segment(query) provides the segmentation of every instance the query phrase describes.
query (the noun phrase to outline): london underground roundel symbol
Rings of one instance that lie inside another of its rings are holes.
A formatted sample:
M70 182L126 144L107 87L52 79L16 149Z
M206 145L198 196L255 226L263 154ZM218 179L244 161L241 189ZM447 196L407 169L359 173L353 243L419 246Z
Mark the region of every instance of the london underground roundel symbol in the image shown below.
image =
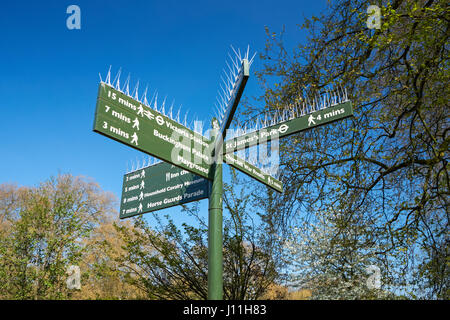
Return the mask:
M161 116L157 116L156 119L156 120L159 125L163 125L164 124L164 120Z
M280 133L284 133L288 130L289 126L285 124L282 124L278 129L278 130Z

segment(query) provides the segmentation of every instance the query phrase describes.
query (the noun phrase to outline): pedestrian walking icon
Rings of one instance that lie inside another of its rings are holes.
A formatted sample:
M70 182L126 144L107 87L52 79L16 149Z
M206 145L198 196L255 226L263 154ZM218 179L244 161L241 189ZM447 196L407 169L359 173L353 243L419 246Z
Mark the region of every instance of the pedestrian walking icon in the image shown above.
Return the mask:
M308 126L311 126L313 124L315 125L316 124L314 120L315 120L314 116L311 114L308 119Z
M140 185L140 189L144 189L145 187L145 183L143 180Z
M142 106L143 105L139 105L138 109L137 114L143 116L144 110Z
M139 130L139 121L137 117L136 117L134 121L133 119L133 124L132 128L136 128L136 130Z
M150 120L151 120L155 117L154 116L149 110L143 110L143 116L145 116Z
M132 143L134 143L137 147L138 143L138 137L135 131L132 136L131 144Z
M143 209L142 203L139 203L138 209L138 213L141 213Z

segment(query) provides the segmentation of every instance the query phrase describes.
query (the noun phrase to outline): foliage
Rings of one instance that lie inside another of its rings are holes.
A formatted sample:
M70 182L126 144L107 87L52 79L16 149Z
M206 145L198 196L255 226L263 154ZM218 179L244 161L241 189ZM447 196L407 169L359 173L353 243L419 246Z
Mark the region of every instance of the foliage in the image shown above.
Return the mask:
M268 109L276 109L321 92L333 85L347 88L354 107L355 117L280 141L281 164L285 171L284 182L286 189L283 196L278 197L277 226L287 234L301 217L326 212L331 208L341 211L348 222L338 227L338 233L347 231L360 221L358 217L364 217L371 227L374 242L372 249L386 276L387 285L411 298L449 298L449 240L448 235L449 169L449 61L448 57L449 31L449 7L445 1L379 1L382 17L381 29L368 29L366 24L368 1L341 0L329 3L329 8L320 16L307 19L301 27L309 33L307 42L296 47L291 56L279 35L267 29L267 47L261 56L265 64L258 76L266 90L263 98ZM273 86L267 85L272 76L277 80Z
M68 298L71 294L66 285L66 271L68 266L79 264L87 248L83 245L83 241L95 227L99 218L110 209L111 201L110 195L100 191L95 183L86 181L81 178L75 178L70 175L59 175L31 188L20 188L10 185L2 185L0 189L0 214L1 218L0 245L0 274L3 280L0 285L0 296L4 299L57 299Z
M132 224L128 221L117 222L117 214L104 216L95 229L83 241L86 250L80 263L80 268L82 272L81 289L73 293L71 299L110 299L114 300L133 299L141 299L145 296L142 291L127 282L124 275L127 274L120 267L119 257L123 254L125 245L117 231L114 225L118 224L125 228L132 229Z
M147 293L147 298L154 299L207 299L207 272L208 258L207 239L208 229L203 217L199 214L197 206L189 207L185 206L183 211L197 222L193 226L183 222L182 228L177 227L173 220L167 217L163 220L156 213L155 218L157 222L152 228L141 218L134 219L134 230L123 227L116 226L125 244L125 251L120 259L122 266L127 272L127 278L129 282ZM270 285L274 283L278 276L277 269L278 265L274 254L279 247L280 242L270 238L264 229L264 223L258 223L253 220L252 215L256 210L249 209L253 196L242 189L240 194L236 195L237 178L234 176L233 184L225 185L226 193L224 204L229 214L224 216L223 246L224 268L224 299L257 299L263 296Z
M378 268L378 262L374 245L376 241L376 236L373 232L373 224L362 216L353 215L349 217L342 213L331 208L327 211L317 212L313 218L308 221L303 221L302 228L295 228L291 239L286 242L285 248L286 256L292 262L286 261L287 264L291 264L291 280L294 287L306 288L311 290L311 299L382 299L395 298L395 295L386 291L381 288L381 283L377 284L369 283L370 278L378 275L368 273L372 267ZM388 278L387 274L378 274L385 287ZM347 223L347 227L342 226Z
M180 229L173 220L155 215L157 224L151 228L143 217L117 222L114 198L86 179L69 175L57 175L35 187L19 187L4 184L0 186L0 275L4 280L0 285L0 298L5 299L207 299L207 226L196 205L184 208L184 212L195 219L193 225L183 223ZM224 200L228 213L224 221L224 296L229 299L258 299L265 295L278 277L279 260L275 258L281 243L262 221L255 221L255 213L263 214L264 210L248 209L262 207L254 205L256 196L243 187L238 195L232 185L224 185L227 192ZM79 290L69 289L66 282L68 278L67 270L70 265L79 266L81 271L81 286ZM234 174L233 185L240 184Z

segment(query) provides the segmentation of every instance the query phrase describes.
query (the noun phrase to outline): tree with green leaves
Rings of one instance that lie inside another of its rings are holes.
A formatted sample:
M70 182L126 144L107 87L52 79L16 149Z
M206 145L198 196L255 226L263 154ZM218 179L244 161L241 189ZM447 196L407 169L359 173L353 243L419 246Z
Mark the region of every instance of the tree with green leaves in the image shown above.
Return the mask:
M70 265L79 265L84 255L89 248L84 244L84 240L89 237L91 231L98 226L105 214L111 212L113 203L111 195L100 190L97 184L80 177L76 178L68 174L53 177L36 187L25 187L19 188L9 185L0 185L0 217L1 221L0 236L0 275L2 279L0 286L0 297L4 299L65 299L70 298L73 292L66 284L68 276L67 271Z
M340 0L329 2L327 10L319 16L306 19L301 28L309 34L307 41L296 46L291 55L281 36L267 29L268 40L266 49L261 55L265 66L257 75L266 90L262 98L266 106L265 110L252 110L252 117L263 111L279 109L325 91L332 87L346 88L354 107L355 117L280 140L280 156L285 192L275 200L279 209L275 220L280 229L288 233L301 219L330 209L337 210L346 218L334 240L361 217L370 225L373 243L369 251L384 274L382 281L385 286L410 298L450 298L449 259L450 240L448 235L449 217L449 101L450 96L449 49L450 10L447 1L430 0L410 1L405 0L375 1L381 12L379 29L368 27L368 1Z
M181 227L177 226L174 221L167 216L161 217L158 212L153 215L155 222L151 227L142 217L134 218L133 229L122 226L116 226L125 244L123 254L118 258L119 266L124 272L127 282L145 292L148 299L207 299L208 245L208 226L204 216L198 211L198 203L191 206L183 206L183 214L194 219L195 223L191 224L183 223ZM277 256L280 251L281 242L266 223L258 217L264 213L264 208L253 205L258 201L253 193L239 184L237 176L233 174L232 184L224 184L224 203L225 209L223 239L224 275L224 299L257 299L263 297L271 285L278 281L280 264Z
M338 210L328 209L330 210L316 212L313 216L303 220L301 226L295 228L290 239L285 242L285 250L284 259L289 267L289 277L291 286L312 291L310 299L389 299L398 298L394 293L381 289L381 278L386 279L378 265L378 261L374 247L376 240L376 235L373 231L374 226L373 222L365 218L363 214L356 214L349 217Z

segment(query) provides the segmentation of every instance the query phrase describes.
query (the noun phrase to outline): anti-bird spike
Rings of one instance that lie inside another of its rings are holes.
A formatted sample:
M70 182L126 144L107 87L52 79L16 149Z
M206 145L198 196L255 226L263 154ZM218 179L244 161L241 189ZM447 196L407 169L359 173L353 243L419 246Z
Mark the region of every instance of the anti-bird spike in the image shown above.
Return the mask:
M187 117L189 110L185 113L184 121L184 125L186 128L187 124Z
M284 121L290 120L289 119L291 113L291 109L293 108L286 108L284 113L285 113L284 119L285 119Z
M110 79L111 81L111 64L107 73L106 80L105 78L105 83L106 83L111 86Z
M342 99L341 103L345 102L347 101L346 96L346 92L345 88L341 86L342 94Z
M222 91L226 100L229 100L230 96L230 94L227 90L226 92L225 89L224 90L222 86L220 83L220 88Z
M180 122L180 118L181 104L180 106L177 113L176 120L179 124Z
M222 75L220 77L228 93L231 94L231 90L232 91L230 87L228 82L226 81L225 80Z
M227 73L225 69L222 69L227 79L229 84L231 85L233 83L232 79L232 74L230 74L231 76L231 78L228 73L228 71ZM226 64L230 70L231 73L231 69L227 61L226 60Z
M168 112L168 117L169 115L170 119L174 120L173 117L173 107L175 102L175 98L172 103Z
M302 114L302 108L304 104L304 103L305 102L301 101L297 104L296 109L297 113L297 117L301 116Z
M242 60L240 57L240 53L239 51L239 55L231 44L230 46L235 54L237 58L238 56L240 61L241 60Z
M161 113L164 115L165 115L165 105L167 96L165 96L165 97L162 104L160 112Z
M139 84L140 80L138 78L138 80L135 87L133 92L134 92L133 98L138 101L139 101L138 92L139 88Z
M227 62L227 66L229 67L232 77L233 80L236 77L234 69L238 69L238 67L236 63L229 53L228 52L228 56L229 56L231 61L233 65L233 68L231 68L228 64Z
M251 66L253 62L256 55L256 52L255 52L252 57L249 61L249 66Z
M329 94L329 92L328 88L327 88L324 95L324 99L325 107L329 107L330 105Z
M243 57L239 48L237 52L231 44L231 48L235 55L234 58L229 52L227 53L228 57L231 61L231 66L227 58L225 61L228 70L222 69L223 73L225 74L225 78L222 76L219 77L223 83L223 87L220 83L218 93L216 97L218 104L217 108L218 108L219 121L223 122L223 118L227 111L227 108L229 104L229 101L232 97L232 93L235 88L242 66ZM244 58L248 60L250 47L248 45ZM222 111L219 110L222 109Z
M147 98L148 85L147 83L143 96L142 95L141 99L144 105L149 106Z
M339 84L337 84L335 89L336 95L336 104L339 104L340 102L340 95L339 88Z
M121 91L120 84L121 69L122 70L120 67L119 70L114 80L113 84L113 86L115 81L115 89Z
M158 113L158 108L157 103L158 93L156 92L154 101L154 105L153 109L157 111Z
M264 127L268 126L267 125L268 117L267 112L264 112Z
M122 91L123 92L128 96L130 95L129 92L129 87L130 77L130 73L127 78L125 83L124 88Z
M147 165L145 164L146 160L145 156L142 156L143 160L143 164L142 168L146 168L144 167L148 166L148 162Z
M151 108L151 106L154 102L154 100L157 95L157 91L155 90L151 99L147 106Z

